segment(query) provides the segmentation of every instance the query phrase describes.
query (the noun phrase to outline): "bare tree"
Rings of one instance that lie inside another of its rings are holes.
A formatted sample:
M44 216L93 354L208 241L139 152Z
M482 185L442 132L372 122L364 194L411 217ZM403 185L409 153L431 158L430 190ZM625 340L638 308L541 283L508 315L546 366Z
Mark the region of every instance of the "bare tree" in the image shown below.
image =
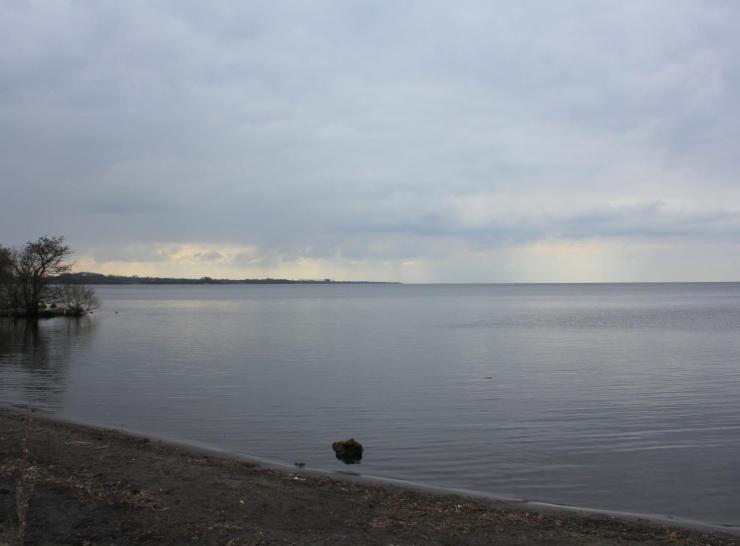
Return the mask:
M10 249L0 246L0 312L10 307L11 296L10 295L10 287L12 280L12 255Z
M50 278L69 271L73 264L65 262L71 253L69 246L65 244L63 237L40 237L37 241L28 243L20 249L11 252L11 262L12 280L8 292L10 303L16 311L21 313L28 317L38 317L40 305L53 299L54 287L50 286Z
M99 307L99 301L93 289L85 285L79 284L67 284L62 286L57 297L57 301L65 307L65 314L73 316L81 316Z
M11 274L12 261L11 263L11 250L0 245L0 279L2 279L7 275Z

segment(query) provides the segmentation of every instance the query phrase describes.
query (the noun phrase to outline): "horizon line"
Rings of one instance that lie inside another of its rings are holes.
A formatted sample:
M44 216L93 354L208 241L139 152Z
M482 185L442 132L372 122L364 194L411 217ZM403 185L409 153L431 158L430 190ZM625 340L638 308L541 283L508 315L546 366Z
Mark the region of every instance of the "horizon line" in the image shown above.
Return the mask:
M422 282L409 282L393 280L342 280L329 278L317 279L298 279L278 277L226 278L216 278L208 276L194 277L173 277L110 274L91 272L77 272L68 274L75 277L94 276L136 280L153 280L164 281L158 284L166 284L170 280L174 284L297 284L388 284L411 285L606 285L657 284L739 284L740 280L698 280L662 281L658 280L634 281L444 281ZM115 283L97 282L94 284L105 285L116 285L125 283ZM133 282L129 284L146 284Z

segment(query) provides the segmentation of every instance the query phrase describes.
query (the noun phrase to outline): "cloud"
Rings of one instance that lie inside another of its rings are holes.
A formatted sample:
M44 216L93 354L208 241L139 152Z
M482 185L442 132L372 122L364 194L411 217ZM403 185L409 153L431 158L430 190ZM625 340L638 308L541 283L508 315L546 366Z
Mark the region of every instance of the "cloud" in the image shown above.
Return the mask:
M738 239L740 105L740 8L732 3L691 0L650 0L638 3L525 1L517 3L466 1L453 7L444 1L336 2L311 3L144 2L108 3L9 3L0 7L0 228L4 244L16 244L42 233L63 234L86 256L106 248L103 264L150 263L151 249L169 245L201 249L192 263L230 265L232 274L252 271L325 272L322 259L359 276L394 272L407 278L454 280L513 273L527 277L515 251L545 252L537 243L573 242L601 257L588 241L606 241L616 265L619 245L665 249L683 245L685 257L716 245L734 245ZM732 268L729 261L708 250L706 267L725 277ZM645 257L629 270L635 279L652 276L657 265ZM176 271L174 260L160 260L158 272ZM241 257L222 249L249 248Z

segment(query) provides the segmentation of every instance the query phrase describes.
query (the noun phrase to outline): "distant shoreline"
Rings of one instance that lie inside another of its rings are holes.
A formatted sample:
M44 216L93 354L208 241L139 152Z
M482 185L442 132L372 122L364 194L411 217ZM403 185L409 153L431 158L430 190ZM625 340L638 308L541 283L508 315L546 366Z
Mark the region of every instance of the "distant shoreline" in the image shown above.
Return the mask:
M97 273L82 272L78 273L66 273L54 278L52 282L60 284L114 285L235 285L244 284L255 285L278 284L380 284L385 285L402 283L386 281L337 281L332 279L312 280L298 280L273 278L253 279L215 279L207 276L196 279L192 278L148 277L112 275L106 275Z
M352 280L348 281L329 279L285 279L281 278L243 279L218 279L205 276L200 278L155 277L139 276L109 275L87 272L67 273L50 279L53 284L121 285L305 285L327 285L331 284L352 285L417 285L440 286L610 286L669 285L729 285L740 284L740 281L652 281L596 282L439 282L413 282Z

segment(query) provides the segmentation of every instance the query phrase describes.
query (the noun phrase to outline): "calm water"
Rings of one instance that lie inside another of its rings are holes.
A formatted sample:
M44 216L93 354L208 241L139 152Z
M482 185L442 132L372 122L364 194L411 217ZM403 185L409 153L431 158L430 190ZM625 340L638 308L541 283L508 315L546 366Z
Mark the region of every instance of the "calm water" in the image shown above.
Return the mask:
M740 284L682 284L674 285L364 285L98 287L105 305L88 320L51 319L33 328L23 323L0 322L0 404L27 403L67 417L203 442L237 452L322 468L335 468L548 501L619 510L667 513L719 523L740 524ZM334 459L330 442L353 435L367 446L362 465L349 468Z

